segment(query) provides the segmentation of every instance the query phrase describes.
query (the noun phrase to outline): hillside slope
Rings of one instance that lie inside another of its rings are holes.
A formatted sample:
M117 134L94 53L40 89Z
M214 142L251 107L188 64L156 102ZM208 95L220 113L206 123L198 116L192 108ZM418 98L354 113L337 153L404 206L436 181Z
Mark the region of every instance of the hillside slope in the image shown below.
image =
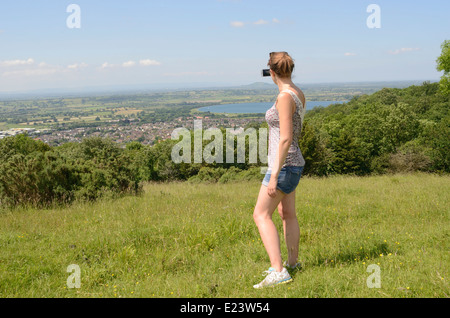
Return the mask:
M268 268L269 262L252 217L260 182L242 182L222 184L197 184L176 182L146 184L142 195L77 204L61 209L24 209L0 213L0 297L304 297L449 297L449 255L447 251L449 228L450 177L421 173L404 175L389 175L365 177L338 176L327 178L302 177L296 196L297 210L301 231L300 254L303 270L295 274L293 283L264 291L254 290L251 285L261 280L261 273ZM381 273L381 288L369 288L366 282L370 274L366 269L373 264L379 266ZM72 289L66 284L70 274L65 270L72 264L79 266L81 287ZM281 234L283 227L276 212L273 218ZM282 238L283 258L287 255Z

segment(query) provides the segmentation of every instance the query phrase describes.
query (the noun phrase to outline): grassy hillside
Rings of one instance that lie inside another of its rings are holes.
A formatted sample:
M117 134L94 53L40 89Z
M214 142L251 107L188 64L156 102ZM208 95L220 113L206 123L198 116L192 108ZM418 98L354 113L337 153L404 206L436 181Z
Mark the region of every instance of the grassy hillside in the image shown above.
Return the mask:
M0 212L0 297L449 297L449 260L448 247L449 235L450 177L423 173L362 177L340 176L325 178L303 177L297 191L297 208L301 229L300 257L304 268L295 274L293 283L263 290L254 290L251 286L262 279L261 273L268 268L269 262L252 218L253 209L260 184L258 181L221 184L202 184L182 183L146 184L142 196L129 196L113 200L104 199L94 203L81 203L59 209L24 209ZM381 288L368 288L366 282L370 274L366 269L371 263L380 266ZM71 263L80 266L81 287L69 289L67 283L69 275L67 268ZM282 226L276 211L273 219L281 232ZM283 259L288 255L283 245Z

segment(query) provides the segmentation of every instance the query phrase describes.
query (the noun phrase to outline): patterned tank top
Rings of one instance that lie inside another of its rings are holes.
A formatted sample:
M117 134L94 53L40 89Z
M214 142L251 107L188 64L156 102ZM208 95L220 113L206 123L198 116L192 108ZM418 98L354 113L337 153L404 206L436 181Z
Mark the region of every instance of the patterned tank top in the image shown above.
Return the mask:
M305 161L299 147L298 142L301 133L304 116L306 112L306 107L304 107L302 102L297 95L291 90L288 89L281 92L288 92L294 100L296 105L296 109L293 115L293 137L291 145L290 145L286 159L282 167L289 166L305 166ZM276 102L266 113L265 118L269 127L268 165L268 169L272 169L278 151L280 136L280 127L278 110L276 108Z

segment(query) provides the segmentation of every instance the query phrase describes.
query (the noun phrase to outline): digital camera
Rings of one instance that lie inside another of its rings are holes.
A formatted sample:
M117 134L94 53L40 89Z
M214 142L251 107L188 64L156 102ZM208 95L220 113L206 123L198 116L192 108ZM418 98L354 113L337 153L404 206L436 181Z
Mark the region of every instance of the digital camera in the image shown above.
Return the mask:
M263 77L267 77L271 76L270 73L270 69L263 69L261 73Z

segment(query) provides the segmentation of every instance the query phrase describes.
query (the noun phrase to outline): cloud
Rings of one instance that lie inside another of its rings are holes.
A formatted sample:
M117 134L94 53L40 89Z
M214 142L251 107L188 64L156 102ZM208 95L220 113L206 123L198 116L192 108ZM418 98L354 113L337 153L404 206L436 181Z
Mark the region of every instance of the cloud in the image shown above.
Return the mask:
M72 64L62 65L54 65L43 62L36 62L34 59L30 58L21 60L22 59L0 61L0 65L3 69L0 75L6 77L22 77L43 76L53 74L67 74L87 68L89 65L84 62L77 62ZM143 59L138 62L131 60L118 64L114 64L106 62L95 68L98 70L112 69L121 67L126 68L132 67L138 65L145 67L155 65L162 65L159 61L148 59Z
M116 65L111 64L107 62L106 62L101 65L101 69L111 68L115 66Z
M348 52L343 55L347 56L355 56L358 54L354 53Z
M2 75L6 77L11 76L29 77L30 76L41 76L53 74L59 71L56 69L27 69L25 70L19 70L15 71L5 72Z
M88 66L89 65L83 62L82 63L78 63L72 64L67 66L68 69L75 69L73 70L84 68Z
M229 23L231 24L230 25L233 27L240 28L240 27L244 27L245 23L240 21L233 21Z
M18 60L20 59L12 60L0 61L0 66L4 66L6 67L24 65L30 65L34 64L34 59L30 58L26 60Z
M419 51L421 49L419 48L400 48L402 49L397 49L393 51L389 51L388 53L392 55L395 55L403 53L415 51Z
M148 59L144 59L139 61L139 65L144 66L150 66L161 65L161 63L155 60ZM127 61L122 64L123 67L131 67L136 65L137 63L134 61Z
M69 71L65 68L57 65L50 65L44 62L36 63L34 59L30 58L22 60L18 59L14 60L10 60L0 61L0 66L5 67L5 71L1 73L1 76L6 77L16 77L20 78L38 76L44 76L57 73L65 72Z
M126 68L133 67L139 64L141 66L151 66L160 65L162 64L158 61L150 59L143 59L138 62L131 60L124 62L121 64L113 64L106 62L102 64L100 68L103 69L119 67L120 66Z
M262 19L256 20L258 21L250 22L236 21L232 21L230 22L230 26L237 28L241 28L247 25L251 24L257 26L267 25L272 24L279 24L280 22L278 19L274 18L270 21Z
M37 66L33 66L23 69L15 69L10 71L6 71L2 73L2 76L7 77L18 77L22 78L25 77L42 76L46 76L51 74L67 72L68 71L61 67L49 65L45 63L41 63L36 67Z
M145 60L140 60L139 63L140 65L144 66L161 65L161 63L155 60L147 59L143 59Z
M265 20L261 19L257 21L252 24L258 25L262 25L270 23L269 22Z
M124 67L131 67L136 65L136 62L132 61L129 61L125 62L121 65Z

